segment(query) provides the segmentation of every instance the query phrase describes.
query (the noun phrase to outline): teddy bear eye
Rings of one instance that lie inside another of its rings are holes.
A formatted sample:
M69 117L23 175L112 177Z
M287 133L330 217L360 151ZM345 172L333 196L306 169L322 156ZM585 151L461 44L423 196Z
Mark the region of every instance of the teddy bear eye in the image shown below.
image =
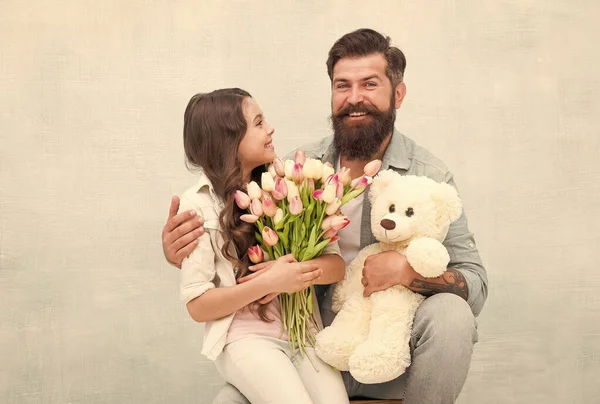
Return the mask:
M395 205L393 204L389 206L389 211L390 213L394 213L395 211Z
M409 207L405 212L406 216L409 217L413 216L414 215L414 211L412 207Z

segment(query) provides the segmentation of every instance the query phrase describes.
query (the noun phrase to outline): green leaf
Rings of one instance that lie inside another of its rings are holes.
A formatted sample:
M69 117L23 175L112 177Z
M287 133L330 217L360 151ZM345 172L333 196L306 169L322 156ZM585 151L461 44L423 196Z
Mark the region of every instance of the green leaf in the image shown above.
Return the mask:
M314 254L311 258L311 259L317 256L320 256L321 253L325 247L329 244L331 239L325 239L327 240L323 240L317 244L314 248L313 252Z

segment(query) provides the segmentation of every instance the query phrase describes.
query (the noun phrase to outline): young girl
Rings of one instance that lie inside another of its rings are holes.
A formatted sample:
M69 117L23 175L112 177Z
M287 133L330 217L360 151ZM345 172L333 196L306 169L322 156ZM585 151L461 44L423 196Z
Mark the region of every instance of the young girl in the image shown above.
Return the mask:
M181 264L181 295L193 320L206 323L202 353L214 361L221 376L240 390L252 404L269 403L280 404L349 403L340 374L318 359L313 348L308 348L316 370L308 358L292 360L294 353L290 351L286 334L282 332L278 294L300 291L314 284L330 284L343 279L345 268L336 243L330 244L322 256L309 262L299 263L290 256L282 257L245 279L249 269L248 248L255 244L253 225L239 221L241 211L234 202L234 192L252 180L259 179L267 164L276 158L272 141L274 130L266 121L260 108L248 93L239 89L223 89L193 96L186 109L184 119L184 147L188 164L199 169L199 182L181 196L180 211L193 210L204 219L205 234L201 236L195 249ZM321 321L315 309L316 321Z

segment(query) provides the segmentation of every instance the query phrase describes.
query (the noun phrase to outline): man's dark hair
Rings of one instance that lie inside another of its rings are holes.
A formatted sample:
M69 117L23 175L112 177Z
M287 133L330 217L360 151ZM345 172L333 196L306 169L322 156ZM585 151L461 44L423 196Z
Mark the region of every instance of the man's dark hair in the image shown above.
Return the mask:
M406 66L406 59L402 51L398 48L390 45L390 37L385 36L371 29L359 29L343 36L337 40L330 50L326 64L329 77L333 82L333 70L336 63L343 58L357 58L379 53L383 55L387 61L386 74L394 88L403 81L404 73Z

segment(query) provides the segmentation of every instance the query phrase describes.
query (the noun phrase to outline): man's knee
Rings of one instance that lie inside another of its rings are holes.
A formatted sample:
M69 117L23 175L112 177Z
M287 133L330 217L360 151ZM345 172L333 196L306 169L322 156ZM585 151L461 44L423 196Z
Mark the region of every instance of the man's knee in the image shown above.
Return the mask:
M454 342L458 344L475 344L477 340L477 331L475 318L469 306L465 300L456 295L448 293L441 293L432 296L424 300L417 312L414 320L413 333L419 339L425 337L443 340L447 344Z

